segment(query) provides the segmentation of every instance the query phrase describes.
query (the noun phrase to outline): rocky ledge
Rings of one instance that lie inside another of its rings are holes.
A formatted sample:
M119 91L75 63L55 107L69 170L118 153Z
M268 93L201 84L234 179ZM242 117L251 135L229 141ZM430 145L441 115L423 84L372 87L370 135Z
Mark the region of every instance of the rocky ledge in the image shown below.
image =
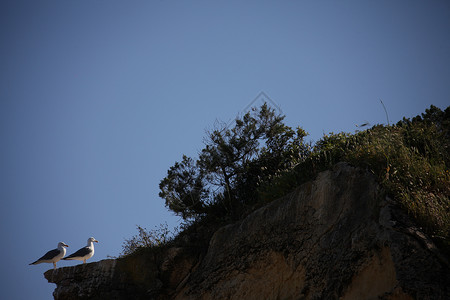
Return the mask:
M259 209L240 222L220 228L211 239L206 253L200 253L189 247L175 247L162 251L144 251L125 258L103 260L99 262L47 271L44 275L49 282L57 284L53 297L58 300L81 299L450 299L450 272L447 257L440 253L433 243L392 200L386 197L370 173L341 162L332 170L321 173L316 180L302 185L294 192Z

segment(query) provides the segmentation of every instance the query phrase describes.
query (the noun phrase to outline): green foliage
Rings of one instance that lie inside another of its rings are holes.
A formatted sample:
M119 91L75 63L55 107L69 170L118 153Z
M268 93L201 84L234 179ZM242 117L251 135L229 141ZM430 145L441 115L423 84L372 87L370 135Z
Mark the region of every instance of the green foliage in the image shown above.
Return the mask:
M241 118L236 119L234 127L228 129L225 125L210 132L205 140L205 146L201 151L197 160L184 156L181 163L177 163L169 169L167 176L160 183L160 196L164 199L168 208L185 219L194 219L207 215L213 215L223 218L238 219L251 209L252 205L258 201L257 189L259 185L269 183L274 178L295 164L307 154L307 148L302 142L307 133L300 128L294 130L283 123L284 116L276 115L273 109L264 104L259 109L254 108Z
M176 162L168 171L168 175L160 182L160 197L164 198L166 202L166 206L177 214L182 216L184 220L205 212L205 206L208 201L208 189L206 188L205 173L201 169L197 167L197 163L193 159L183 155L183 158L181 162Z
M388 193L404 206L411 215L432 235L449 236L450 222L449 200L450 192L450 178L447 163L449 153L441 151L449 146L449 141L437 131L436 124L426 124L421 122L408 126L377 127L358 136L358 145L345 156L347 160L357 165L366 166L376 174L380 182L386 189Z

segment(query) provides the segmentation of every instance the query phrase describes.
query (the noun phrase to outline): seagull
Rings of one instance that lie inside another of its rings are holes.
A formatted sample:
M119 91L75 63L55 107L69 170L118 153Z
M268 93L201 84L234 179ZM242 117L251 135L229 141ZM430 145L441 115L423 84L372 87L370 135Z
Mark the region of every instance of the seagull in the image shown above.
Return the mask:
M34 265L42 263L53 263L54 267L55 270L56 268L56 263L64 257L66 253L66 248L64 247L69 247L68 245L63 242L59 242L58 244L58 248L49 251L43 256L34 262L29 264L30 265Z
M78 260L83 261L83 264L85 264L87 259L91 258L94 254L94 242L98 243L98 242L94 237L90 237L87 241L87 246L80 249L74 253L62 259L67 260Z

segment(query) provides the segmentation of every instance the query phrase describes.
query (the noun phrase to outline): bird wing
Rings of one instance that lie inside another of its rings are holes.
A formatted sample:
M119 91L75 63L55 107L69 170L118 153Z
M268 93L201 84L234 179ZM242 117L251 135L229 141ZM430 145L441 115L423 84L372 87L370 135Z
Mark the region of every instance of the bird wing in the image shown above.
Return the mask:
M89 247L84 247L80 249L74 253L66 257L66 258L83 257L88 254L92 251Z
M55 249L48 251L45 255L38 259L37 261L44 260L50 260L52 259L59 254L60 254L60 250L58 249Z

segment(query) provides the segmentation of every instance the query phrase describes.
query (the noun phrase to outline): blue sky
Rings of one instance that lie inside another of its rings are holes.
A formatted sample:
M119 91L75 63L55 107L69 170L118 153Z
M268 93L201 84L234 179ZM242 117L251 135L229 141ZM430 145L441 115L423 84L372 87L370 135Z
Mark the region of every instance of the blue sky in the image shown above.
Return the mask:
M162 199L158 198L158 185L169 167L184 154L194 157L201 148L205 132L217 120L230 121L261 92L265 92L283 111L287 125L304 127L314 142L327 132L354 132L356 124L368 122L373 125L387 122L380 98L384 102L392 122L421 113L432 104L443 109L450 104L450 1L192 1L170 0L121 1L113 0L78 1L35 1L7 0L0 3L0 136L1 140L0 175L2 262L0 288L5 299L49 299L55 286L46 282L42 275L51 265L27 266L61 241L69 244L69 254L84 245L91 235L100 241L91 262L120 254L124 240L136 234L136 224L151 229L166 221L172 229L180 220L165 209ZM80 263L63 261L58 266L70 266Z

